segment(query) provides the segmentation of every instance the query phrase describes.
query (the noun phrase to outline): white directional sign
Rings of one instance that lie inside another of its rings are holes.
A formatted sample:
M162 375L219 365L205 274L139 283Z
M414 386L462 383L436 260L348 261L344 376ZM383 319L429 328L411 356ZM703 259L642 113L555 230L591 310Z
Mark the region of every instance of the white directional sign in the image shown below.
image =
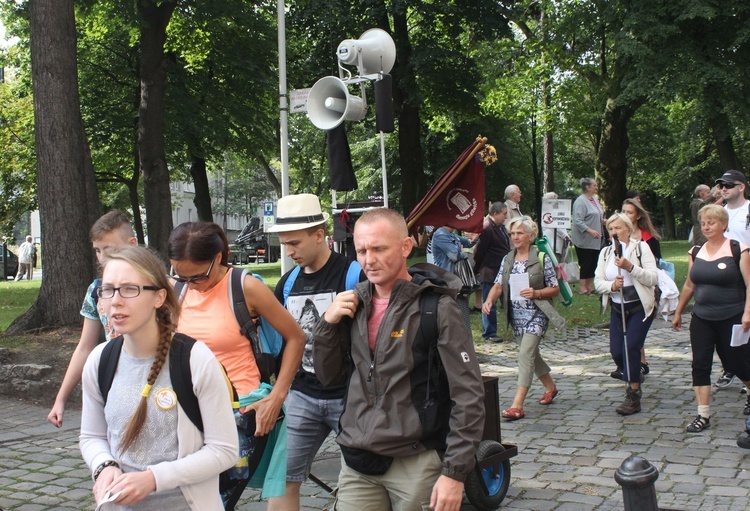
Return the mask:
M567 229L571 228L571 200L567 199L549 199L543 201L542 208L542 228L563 229Z

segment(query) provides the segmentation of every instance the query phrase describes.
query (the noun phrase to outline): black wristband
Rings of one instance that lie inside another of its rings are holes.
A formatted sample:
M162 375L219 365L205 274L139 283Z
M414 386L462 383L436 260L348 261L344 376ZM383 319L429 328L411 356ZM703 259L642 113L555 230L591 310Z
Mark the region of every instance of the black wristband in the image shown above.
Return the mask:
M107 460L99 465L95 470L93 474L93 478L95 482L99 476L104 469L111 466L117 467L119 470L120 466L119 463L113 460Z

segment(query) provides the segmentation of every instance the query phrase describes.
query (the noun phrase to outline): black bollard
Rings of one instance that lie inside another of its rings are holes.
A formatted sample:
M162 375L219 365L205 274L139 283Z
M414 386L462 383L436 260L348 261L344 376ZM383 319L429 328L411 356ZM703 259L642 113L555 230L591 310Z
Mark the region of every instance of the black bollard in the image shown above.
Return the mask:
M659 511L654 484L659 476L658 470L644 458L634 455L625 459L615 474L615 480L622 487L624 506L624 511Z

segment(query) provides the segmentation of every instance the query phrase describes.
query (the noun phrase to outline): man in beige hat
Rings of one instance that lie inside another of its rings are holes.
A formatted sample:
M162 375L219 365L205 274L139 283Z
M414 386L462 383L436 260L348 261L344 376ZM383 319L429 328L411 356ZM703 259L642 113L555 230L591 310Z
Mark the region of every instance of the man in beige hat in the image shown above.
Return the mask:
M287 479L285 496L269 499L268 511L296 511L300 509L299 496L301 483L307 479L314 458L322 443L331 431L337 432L346 387L342 385L327 387L323 386L315 375L312 357L312 331L317 321L325 312L337 293L353 288L354 284L364 279L360 265L331 250L326 240L326 223L330 214L322 212L318 198L311 194L287 195L277 202L277 223L268 231L278 233L280 242L285 246L286 253L297 265L282 277L275 290L275 295L298 322L308 338L301 365L286 400L287 440Z

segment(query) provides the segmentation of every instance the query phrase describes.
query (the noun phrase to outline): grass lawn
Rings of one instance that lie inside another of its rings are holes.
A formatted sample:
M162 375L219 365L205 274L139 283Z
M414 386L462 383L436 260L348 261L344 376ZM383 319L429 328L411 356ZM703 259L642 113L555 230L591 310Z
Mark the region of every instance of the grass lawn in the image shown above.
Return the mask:
M41 285L41 280L35 280L29 281L24 279L18 282L12 280L4 281L0 281L0 332L4 331L14 319L26 311L35 300Z
M28 281L24 280L19 282L0 282L0 332L4 331L13 320L22 313L32 304L38 293L41 280ZM578 283L573 285L574 303L569 307L558 305L558 310L567 320L567 326L590 326L608 321L607 315L600 313L600 299L597 295L581 296L577 294ZM686 241L661 242L662 254L665 259L675 264L676 282L679 289L683 286L687 271L688 256L687 251L691 245ZM273 290L280 279L281 263L253 264L246 266L249 270L262 276L266 284ZM481 318L479 314L471 314L472 327L475 338L481 338ZM498 336L505 338L512 337L510 331L505 328L503 315L499 312L498 323ZM425 261L423 257L410 258L409 264Z

